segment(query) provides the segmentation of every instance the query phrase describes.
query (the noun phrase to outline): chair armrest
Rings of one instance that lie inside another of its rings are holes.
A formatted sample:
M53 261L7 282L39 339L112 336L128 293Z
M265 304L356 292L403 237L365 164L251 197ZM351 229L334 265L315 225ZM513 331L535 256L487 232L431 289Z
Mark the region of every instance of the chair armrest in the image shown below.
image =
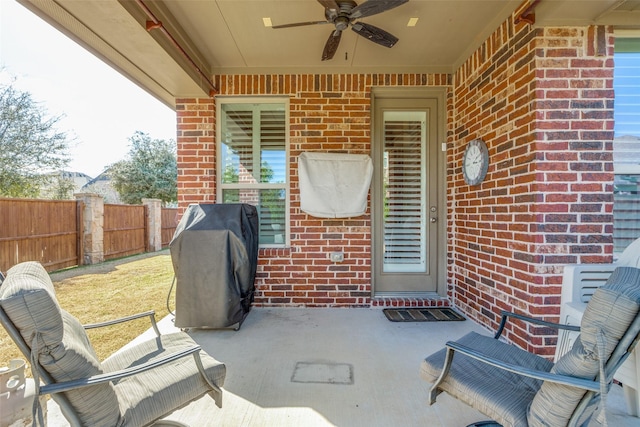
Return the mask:
M103 322L83 325L84 329L91 329L113 325L145 317L149 317L153 328L157 336L161 335L156 323L155 316L155 311L150 311L139 313L125 317Z
M101 374L86 378L63 382L44 385L40 386L40 395L50 394L63 392L75 389L113 381L130 376L138 374L145 371L159 367L179 359L193 354L200 370L201 363L199 357L199 352L201 348L199 345L194 345L168 355L159 359L125 369L109 373Z
M495 367L515 373L524 376L540 380L547 381L579 388L596 392L600 392L600 382L586 379L552 373L528 368L499 360L486 355L474 349L455 342L446 342L447 352L447 356L445 360L449 359L449 352L458 352L472 358ZM453 359L453 353L450 358Z
M536 324L557 329L562 329L579 332L581 327L574 325L568 325L552 322L550 322L535 318L511 312L502 311L501 316L502 314L500 325L494 336L496 339L500 337L503 331L509 317L516 318L527 322Z

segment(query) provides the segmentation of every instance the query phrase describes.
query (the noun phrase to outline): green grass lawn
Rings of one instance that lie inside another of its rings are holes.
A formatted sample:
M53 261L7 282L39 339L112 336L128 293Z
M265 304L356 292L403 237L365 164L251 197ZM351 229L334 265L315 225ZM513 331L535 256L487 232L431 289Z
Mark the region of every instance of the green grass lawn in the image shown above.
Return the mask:
M84 266L57 272L51 274L59 303L61 307L76 317L84 324L101 322L149 310L155 310L157 321L168 315L167 298L174 274L168 249L157 253L140 255L90 266ZM102 360L151 327L148 317L123 324L88 330L88 334L99 359ZM7 366L10 359L24 357L4 329L0 327L0 367ZM170 300L170 308L174 310L175 288Z

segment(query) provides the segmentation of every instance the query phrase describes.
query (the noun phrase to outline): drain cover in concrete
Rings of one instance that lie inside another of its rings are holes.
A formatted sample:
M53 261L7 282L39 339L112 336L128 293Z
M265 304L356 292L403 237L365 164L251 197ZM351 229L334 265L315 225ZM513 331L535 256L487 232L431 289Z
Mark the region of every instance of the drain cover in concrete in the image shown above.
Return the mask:
M301 383L314 383L337 384L350 385L354 382L352 365L341 363L322 363L298 362L294 370L291 381Z

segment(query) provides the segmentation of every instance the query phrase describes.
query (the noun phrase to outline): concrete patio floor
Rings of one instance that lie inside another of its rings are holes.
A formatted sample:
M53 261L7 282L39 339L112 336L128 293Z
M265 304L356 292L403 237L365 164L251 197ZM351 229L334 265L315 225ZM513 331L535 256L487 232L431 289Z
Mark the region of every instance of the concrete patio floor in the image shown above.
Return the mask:
M227 370L222 408L216 407L212 399L206 396L166 418L195 427L218 426L399 426L460 427L488 418L445 394L440 395L435 405L427 406L429 384L419 378L419 368L422 358L443 347L446 341L460 337L470 330L491 334L470 320L450 322L399 323L387 321L381 309L337 309L253 308L240 330L193 330L189 333L208 353L226 364ZM621 387L614 384L608 398L607 418L610 426L639 426L640 418L627 416ZM67 426L55 404L51 400L48 407L49 426ZM174 330L173 316L168 316L158 323L163 332ZM150 331L137 339L151 337Z

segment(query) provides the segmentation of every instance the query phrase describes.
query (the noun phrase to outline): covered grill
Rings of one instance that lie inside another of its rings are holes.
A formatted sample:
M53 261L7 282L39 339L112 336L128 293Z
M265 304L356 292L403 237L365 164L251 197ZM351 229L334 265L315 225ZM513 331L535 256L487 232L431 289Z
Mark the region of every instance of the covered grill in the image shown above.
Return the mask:
M248 204L193 204L188 207L176 229L174 236L170 244L170 251L176 279L176 297L175 326L183 328L224 328L236 325L239 327L251 308L254 296L258 248L258 216L256 207Z

